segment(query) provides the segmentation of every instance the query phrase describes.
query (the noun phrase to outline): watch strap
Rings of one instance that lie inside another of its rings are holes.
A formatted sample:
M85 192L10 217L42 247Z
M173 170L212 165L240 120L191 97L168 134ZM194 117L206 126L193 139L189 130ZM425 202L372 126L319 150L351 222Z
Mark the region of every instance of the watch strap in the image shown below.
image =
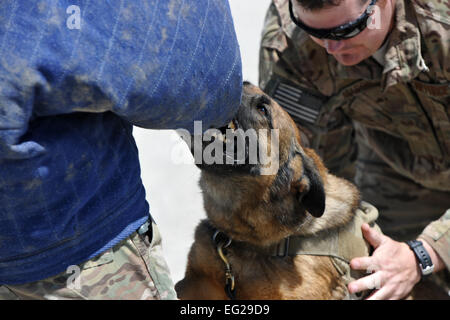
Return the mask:
M434 266L430 256L424 246L422 242L417 240L411 240L406 242L407 244L411 249L414 253L416 257L420 267L422 274L422 276L427 276L433 273L434 269Z

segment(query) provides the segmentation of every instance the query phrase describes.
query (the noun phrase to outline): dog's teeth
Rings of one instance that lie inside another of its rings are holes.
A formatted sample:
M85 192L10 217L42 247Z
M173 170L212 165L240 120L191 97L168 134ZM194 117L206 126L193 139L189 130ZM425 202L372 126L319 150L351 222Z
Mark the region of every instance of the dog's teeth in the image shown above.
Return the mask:
M236 130L236 127L234 121L230 121L229 125L228 123L228 128L234 130L232 131Z

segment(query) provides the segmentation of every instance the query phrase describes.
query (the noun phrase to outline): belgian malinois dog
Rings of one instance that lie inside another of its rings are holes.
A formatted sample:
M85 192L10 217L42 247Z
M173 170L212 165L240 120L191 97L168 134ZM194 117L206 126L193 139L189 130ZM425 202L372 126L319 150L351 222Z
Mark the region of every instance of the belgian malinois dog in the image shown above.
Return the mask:
M179 299L337 299L356 298L348 294L347 285L352 279L364 275L351 272L348 263L352 257L370 255L370 246L364 241L357 219L373 224L377 216L376 208L361 202L358 190L352 183L328 173L321 160L313 150L302 146L298 127L288 114L277 103L255 86L245 82L242 103L234 120L225 128L221 128L214 138L225 146L228 137L223 133L250 129L276 131L277 134L263 139L259 136L257 150L262 149L277 156L269 156L273 172L263 173L269 162L264 165L259 153L257 163L250 163L251 149L246 143L243 154L246 161L239 162L236 148L223 152L223 163L200 164L201 173L200 186L203 192L204 206L207 216L197 227L194 242L189 253L185 278L176 284L176 289Z

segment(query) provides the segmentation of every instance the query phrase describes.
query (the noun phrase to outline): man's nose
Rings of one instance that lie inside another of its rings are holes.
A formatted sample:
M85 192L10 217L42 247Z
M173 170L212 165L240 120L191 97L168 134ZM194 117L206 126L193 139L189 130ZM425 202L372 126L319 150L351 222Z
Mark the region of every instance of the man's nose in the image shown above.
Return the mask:
M344 44L343 45L343 41L339 41L326 39L324 41L324 45L326 49L329 54L333 54L336 53L343 48Z

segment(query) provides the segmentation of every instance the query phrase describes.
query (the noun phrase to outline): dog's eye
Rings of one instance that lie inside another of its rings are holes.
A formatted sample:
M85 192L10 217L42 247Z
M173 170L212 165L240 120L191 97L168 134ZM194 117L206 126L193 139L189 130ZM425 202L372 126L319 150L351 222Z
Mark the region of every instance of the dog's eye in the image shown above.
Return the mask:
M260 96L256 105L256 108L263 116L267 117L268 115L268 111L267 106L270 105L270 100L267 96L263 95L261 96Z
M268 116L268 112L267 109L264 104L258 104L260 105L256 105L258 106L256 107L259 112L264 116L266 117Z

